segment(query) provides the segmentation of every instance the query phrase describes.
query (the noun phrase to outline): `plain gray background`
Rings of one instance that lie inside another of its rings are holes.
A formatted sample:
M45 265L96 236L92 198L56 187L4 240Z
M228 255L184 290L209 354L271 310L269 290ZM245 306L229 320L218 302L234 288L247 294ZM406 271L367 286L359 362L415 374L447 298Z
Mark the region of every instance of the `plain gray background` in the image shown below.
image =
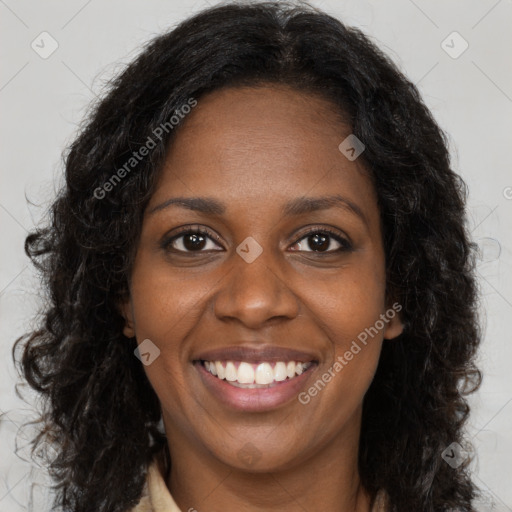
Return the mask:
M44 471L18 458L27 456L27 431L18 432L19 457L14 454L18 426L32 417L31 406L15 397L14 386L18 380L11 358L11 347L15 338L27 330L39 303L38 280L23 251L24 236L41 220L61 180L61 151L70 143L89 102L101 91L102 84L138 53L141 43L208 5L205 1L147 0L131 1L69 0L65 2L33 0L0 0L1 57L0 84L1 130L1 160L0 215L1 236L0 273L0 411L5 413L0 420L0 512L25 511L32 493L40 511L48 509ZM510 366L512 355L508 321L512 315L512 179L510 150L512 139L512 74L510 56L512 48L512 0L451 1L395 0L389 1L333 0L312 2L350 25L358 26L385 50L419 89L443 129L449 134L454 169L462 175L469 187L470 222L473 236L481 248L478 271L481 290L485 337L479 361L485 377L481 390L471 400L473 411L467 435L476 448L474 467L475 481L495 503L493 511L512 511L512 381ZM491 510L490 504L482 504L482 510Z

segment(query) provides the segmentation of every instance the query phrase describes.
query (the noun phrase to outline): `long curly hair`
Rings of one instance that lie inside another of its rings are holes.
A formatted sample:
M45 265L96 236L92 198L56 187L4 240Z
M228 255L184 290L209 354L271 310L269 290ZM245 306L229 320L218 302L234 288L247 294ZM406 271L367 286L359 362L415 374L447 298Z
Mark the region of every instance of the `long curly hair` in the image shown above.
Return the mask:
M156 453L167 452L159 402L134 352L137 342L122 335L124 322L117 305L127 297L129 278L140 233L143 215L168 149L180 125L169 127L169 119L191 100L222 87L279 83L324 97L350 124L352 132L367 146L361 158L372 179L378 197L385 248L388 296L401 303L404 332L395 340L384 343L376 375L364 399L358 468L363 485L373 497L380 488L388 492L392 512L474 511L472 503L479 492L470 478L467 461L454 469L442 459L442 451L453 442L464 444L463 429L469 413L466 396L478 388L482 375L474 363L481 336L477 312L478 295L474 273L475 247L468 234L465 218L466 188L462 179L451 170L447 140L420 97L417 89L363 33L305 3L281 2L231 3L206 9L154 39L110 83L102 98L95 104L65 156L65 182L50 210L49 221L26 237L25 250L39 271L48 297L38 327L18 339L12 352L26 381L42 396L41 426L33 448L48 447L46 463L55 483L55 506L67 511L124 512L137 503L141 495L148 464ZM111 178L150 138L156 146L116 183ZM168 130L158 139L155 130L167 122Z

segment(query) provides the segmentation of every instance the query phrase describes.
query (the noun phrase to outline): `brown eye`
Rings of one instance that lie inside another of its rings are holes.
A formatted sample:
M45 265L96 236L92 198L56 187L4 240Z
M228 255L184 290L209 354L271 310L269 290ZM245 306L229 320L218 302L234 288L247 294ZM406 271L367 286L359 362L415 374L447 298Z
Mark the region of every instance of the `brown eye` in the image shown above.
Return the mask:
M298 251L324 253L332 253L350 250L351 246L349 242L339 235L327 230L314 229L309 232L294 244L295 249L291 250Z
M192 234L183 235L181 236L182 240L181 244L187 251L191 251L200 250L204 248L206 244L206 237L201 234L190 233Z
M167 250L186 253L195 252L203 252L211 250L223 250L213 239L217 237L205 229L199 228L194 229L188 229L183 231L178 235L173 236L163 243L163 248Z

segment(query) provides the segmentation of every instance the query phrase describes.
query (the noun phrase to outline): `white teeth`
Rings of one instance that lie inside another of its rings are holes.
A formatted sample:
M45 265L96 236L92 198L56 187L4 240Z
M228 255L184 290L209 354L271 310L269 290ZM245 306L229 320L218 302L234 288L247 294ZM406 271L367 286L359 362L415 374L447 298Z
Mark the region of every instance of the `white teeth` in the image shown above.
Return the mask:
M277 362L274 368L274 380L277 381L284 381L287 377L287 371L286 366L284 362Z
M273 369L269 363L260 363L256 369L255 378L255 384L269 384L273 382L274 378Z
M236 381L238 376L237 374L237 370L233 362L229 361L226 366L225 377L226 380L231 381Z
M220 361L216 361L215 364L216 369L218 378L220 379L224 379L225 377L225 370L223 366Z
M291 361L287 363L287 377L289 378L293 378L295 374L295 362Z
M276 362L273 367L271 363L265 362L257 364L242 361L238 363L238 369L234 361L204 361L204 366L212 375L217 376L220 380L225 380L238 387L246 387L251 388L261 386L266 386L274 382L281 382L287 379L291 379L302 374L305 370L311 366L312 362L307 363L290 361L288 362Z
M254 369L251 364L245 362L241 362L238 368L238 375L237 382L245 384L250 384L254 383L255 375Z

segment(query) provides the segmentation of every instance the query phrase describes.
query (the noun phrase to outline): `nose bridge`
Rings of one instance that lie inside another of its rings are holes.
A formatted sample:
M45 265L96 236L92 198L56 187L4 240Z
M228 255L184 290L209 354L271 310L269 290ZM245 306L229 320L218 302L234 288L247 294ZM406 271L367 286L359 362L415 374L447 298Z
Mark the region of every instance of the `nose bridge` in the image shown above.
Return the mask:
M283 317L292 318L298 315L298 305L296 297L286 282L279 264L278 257L269 250L265 250L248 238L237 247L237 251L232 256L232 270L220 290L216 295L214 308L217 316L222 319L227 317L236 318L249 327L256 327L272 317Z

